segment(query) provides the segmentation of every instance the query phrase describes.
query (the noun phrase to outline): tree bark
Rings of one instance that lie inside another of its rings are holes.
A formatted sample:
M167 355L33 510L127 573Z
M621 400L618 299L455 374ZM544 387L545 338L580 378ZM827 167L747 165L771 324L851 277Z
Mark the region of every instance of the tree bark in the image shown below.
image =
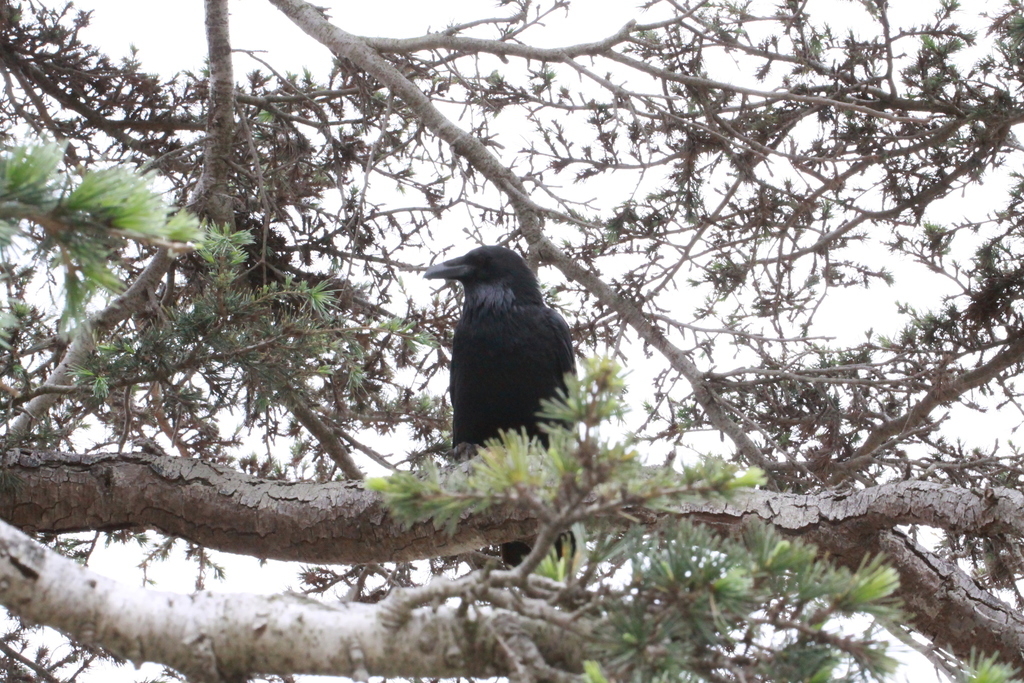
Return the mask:
M227 467L175 457L141 453L92 455L13 452L6 457L7 471L19 482L0 498L0 517L25 531L55 533L94 529L154 529L219 550L270 559L349 564L411 560L457 554L535 534L538 522L523 510L504 507L466 516L451 537L428 522L407 527L393 519L378 494L365 490L361 482L306 483L259 480ZM748 491L729 500L682 503L673 513L731 531L753 516L776 526L784 534L809 540L838 562L856 571L867 554L884 553L900 572L903 581L897 595L908 607L915 628L965 658L973 649L988 652L998 649L1005 662L1024 668L1024 621L1018 612L993 595L959 567L907 540L894 527L920 525L979 535L1024 534L1024 494L1009 488L991 488L981 492L932 483L911 481L882 485L868 490L801 495L764 491Z
M368 676L399 677L465 677L488 678L508 673L499 643L506 622L511 621L531 638L550 665L581 672L583 641L563 629L501 610L480 607L469 611L443 606L404 609L399 590L395 599L376 604L346 603L325 604L296 595L215 594L207 592L188 595L143 589L118 583L95 573L39 545L7 524L0 523L0 602L24 619L56 628L84 643L100 645L134 663L157 662L174 668L201 683L245 680L250 674L306 674L339 675L367 681Z
M900 574L900 588L896 594L911 617L910 625L937 645L966 661L974 654L997 655L1002 663L1013 666L1019 671L1024 667L1024 618L1018 610L995 596L953 562L939 557L897 530L890 530L873 533L858 533L857 529L829 526L806 536L836 562L855 570L861 565L865 553L880 554Z
M234 202L228 183L228 174L234 140L235 122L234 82L229 27L228 0L205 0L206 31L210 72L204 162L202 174L193 193L189 208L198 215L209 218L214 223L234 227Z
M365 490L360 482L307 483L260 480L226 467L191 459L142 453L78 455L73 453L14 452L6 456L7 473L20 482L0 498L0 517L26 531L60 533L94 529L155 529L214 549L268 559L343 564L402 561L458 554L536 534L537 522L521 511L501 508L466 518L452 537L427 522L407 527L392 517L378 494Z
M0 517L28 532L63 533L92 529L156 529L215 549L268 559L345 564L412 560L456 554L534 534L538 523L525 511L502 507L480 514L468 515L451 538L427 523L406 527L392 518L378 493L367 491L361 482L308 483L258 479L224 466L172 456L143 453L94 454L12 451L6 456L6 471L20 482L0 498ZM792 535L821 535L821 530L845 526L868 534L905 525L931 526L956 533L1024 535L1024 494L1010 488L992 488L981 492L926 482L913 481L882 485L865 490L802 495L763 491L742 492L731 500L681 503L675 513L715 525L732 526L753 515Z

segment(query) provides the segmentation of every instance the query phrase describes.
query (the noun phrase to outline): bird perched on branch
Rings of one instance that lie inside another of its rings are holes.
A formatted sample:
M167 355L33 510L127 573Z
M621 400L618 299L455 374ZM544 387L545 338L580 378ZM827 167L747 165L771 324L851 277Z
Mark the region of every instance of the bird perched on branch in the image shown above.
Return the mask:
M564 374L576 371L569 327L557 312L545 305L536 277L521 256L503 246L483 246L462 256L430 267L424 277L460 281L465 291L462 314L454 333L450 380L450 392L453 408L453 446L464 444L482 445L485 440L498 437L501 430L523 430L547 444L547 436L539 429L540 421L537 415L542 399L554 397L559 389L565 390ZM511 566L518 565L530 551L530 546L522 542L502 544L502 558Z

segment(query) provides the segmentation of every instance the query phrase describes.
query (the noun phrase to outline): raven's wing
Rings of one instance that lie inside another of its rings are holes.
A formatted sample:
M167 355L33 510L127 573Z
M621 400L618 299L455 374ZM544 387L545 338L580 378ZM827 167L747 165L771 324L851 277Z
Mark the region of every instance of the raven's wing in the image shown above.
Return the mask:
M575 373L575 360L570 329L563 317L555 310L545 305L544 309L547 323L552 331L551 337L556 340L554 351L559 372L563 376L567 373Z

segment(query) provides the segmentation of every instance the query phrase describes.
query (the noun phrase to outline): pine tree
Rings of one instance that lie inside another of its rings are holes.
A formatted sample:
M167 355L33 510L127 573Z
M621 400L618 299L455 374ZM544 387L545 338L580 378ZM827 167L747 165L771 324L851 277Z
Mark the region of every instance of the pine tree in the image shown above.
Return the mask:
M1024 668L1022 458L1013 436L1023 411L1016 378L1024 362L1021 148L1013 129L1024 120L1024 25L1019 2L894 7L882 0L855 3L649 2L621 29L589 43L550 39L593 8L515 0L419 38L365 38L345 32L344 6L323 10L300 0L271 0L276 16L308 34L308 70L292 74L232 42L226 0L206 0L207 69L158 76L145 72L146 46L119 62L83 40L91 17L67 4L0 1L0 393L5 451L0 477L0 602L12 615L0 640L0 672L11 681L101 680L108 662L159 662L171 677L216 681L310 673L417 678L506 676L513 681L880 681L898 668L894 643L917 649L951 680L1007 681ZM543 412L551 421L549 446L509 433L466 460L451 450L446 368L458 298L421 280L422 269L470 245L501 243L520 250L538 268L548 301L569 319L583 370ZM198 591L230 576L218 551L297 562L302 595L165 594L95 575L88 563L110 543L136 546L145 572L183 548ZM502 568L491 545L531 537L535 550L518 568ZM571 528L577 548L559 555L554 539Z

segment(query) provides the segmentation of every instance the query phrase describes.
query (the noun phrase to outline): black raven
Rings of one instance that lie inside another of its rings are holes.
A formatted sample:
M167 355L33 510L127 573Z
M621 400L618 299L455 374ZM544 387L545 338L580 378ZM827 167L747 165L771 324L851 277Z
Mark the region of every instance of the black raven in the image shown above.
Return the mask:
M499 437L499 430L524 430L547 444L546 435L539 428L538 414L541 399L554 397L559 389L565 390L564 375L575 370L569 326L557 312L545 305L537 280L523 258L511 250L497 246L483 246L462 256L431 267L425 273L425 277L461 281L465 291L462 315L455 329L451 362L450 391L453 408L453 447L464 443L482 445L486 439ZM531 548L526 543L510 543L502 545L502 557L509 565L518 565Z

